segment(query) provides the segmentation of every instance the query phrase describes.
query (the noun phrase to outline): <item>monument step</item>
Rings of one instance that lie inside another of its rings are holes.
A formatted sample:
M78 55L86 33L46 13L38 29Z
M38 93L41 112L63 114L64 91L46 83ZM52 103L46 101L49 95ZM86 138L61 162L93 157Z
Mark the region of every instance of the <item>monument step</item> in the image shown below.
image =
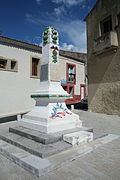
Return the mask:
M47 145L37 142L36 142L32 140L16 134L12 133L8 132L10 133L7 133L0 135L0 139L4 140L5 141L10 144L14 145L30 153L39 157L44 158L60 152L70 148L72 147L71 145L63 141L56 142L51 144L45 144Z
M34 130L20 126L12 128L9 128L9 132L11 132L27 138L43 144L49 144L62 140L61 136L57 136L57 137L53 135L49 134L42 133L39 131Z
M6 142L2 140L0 140L0 154L1 154L11 160L31 173L39 177L40 176L45 175L45 174L62 166L67 163L72 161L91 152L105 144L110 143L110 142L119 138L119 135L116 135L110 134L108 135L96 140L82 146L78 146L62 152L47 158L43 159L34 155L32 155L28 152Z
M93 129L91 128L84 127L80 128L76 128L67 130L61 131L57 133L53 133L49 134L42 133L39 131L34 130L30 129L20 126L17 127L9 128L9 132L11 132L27 138L43 144L48 144L55 143L55 142L63 140L63 136L67 134L76 132L80 131L84 131L93 132Z

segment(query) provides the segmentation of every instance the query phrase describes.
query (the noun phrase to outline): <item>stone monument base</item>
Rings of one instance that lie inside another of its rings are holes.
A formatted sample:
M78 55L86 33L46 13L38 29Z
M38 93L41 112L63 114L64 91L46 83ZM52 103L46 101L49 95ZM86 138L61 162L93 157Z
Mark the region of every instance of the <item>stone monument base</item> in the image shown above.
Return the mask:
M64 90L60 84L60 82L50 82L46 81L44 82L40 82L40 88L36 92L32 93L31 97L36 101L36 105L35 106L29 113L25 114L21 120L19 121L19 125L24 127L39 131L45 133L53 133L65 130L77 128L77 127L81 128L82 126L82 121L80 120L78 115L71 112L67 107L64 100L70 98L70 95L65 91Z
M92 129L87 128L75 129L64 131L62 131L58 133L48 134L42 133L38 131L33 130L22 127L18 126L20 127L13 127L9 128L9 132L0 133L0 153L20 166L31 173L39 177L39 176L43 175L64 165L64 164L74 160L84 155L109 142L109 143L113 140L114 140L120 137L119 136L110 134L92 142L89 141L91 141L91 140L88 136L90 133L92 138ZM83 137L81 140L83 142L81 146L81 141L78 143L81 132L83 136L83 131L85 136L86 133L85 140ZM74 137L76 142L77 142L77 146L73 148L73 144L71 143ZM68 142L67 143L69 137L70 139L69 144ZM63 139L66 138L65 142ZM90 143L86 143L86 142L91 142ZM78 136L78 141L77 139Z
M19 125L24 127L29 128L33 130L36 130L45 133L54 133L65 130L77 128L77 127L81 128L82 126L82 121L80 121L79 116L73 113L69 110L67 108L65 104L66 103L61 102L57 103L55 102L53 103L44 103L44 106L40 105L35 107L32 111L23 116L22 120L19 121ZM57 110L55 110L54 109L53 114L50 114L52 108Z

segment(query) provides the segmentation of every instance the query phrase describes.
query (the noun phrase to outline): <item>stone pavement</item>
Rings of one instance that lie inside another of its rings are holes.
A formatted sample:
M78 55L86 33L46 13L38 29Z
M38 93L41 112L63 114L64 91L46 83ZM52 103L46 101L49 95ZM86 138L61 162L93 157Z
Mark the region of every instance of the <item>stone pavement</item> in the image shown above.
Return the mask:
M0 156L0 180L39 180L37 179L44 180L120 180L120 138L116 140L115 140L110 143L104 145L85 155L71 162L70 162L62 167L47 174L46 175L39 178L33 175L26 171L22 168L10 161L1 155ZM84 124L85 125L89 127L93 126L96 136L102 133L106 133L119 134L120 136L120 117L116 116L110 116L102 114L92 113L81 111L75 111L80 114L80 117ZM13 126L17 123L13 122L8 123L0 125L0 132L7 130L9 126Z

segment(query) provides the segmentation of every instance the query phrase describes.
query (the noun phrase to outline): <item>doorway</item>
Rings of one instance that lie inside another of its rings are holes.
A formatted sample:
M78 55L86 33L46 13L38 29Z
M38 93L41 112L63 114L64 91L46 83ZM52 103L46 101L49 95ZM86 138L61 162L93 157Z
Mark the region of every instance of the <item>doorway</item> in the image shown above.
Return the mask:
M85 84L80 84L80 94L81 100L85 98L84 97L86 96L86 88Z

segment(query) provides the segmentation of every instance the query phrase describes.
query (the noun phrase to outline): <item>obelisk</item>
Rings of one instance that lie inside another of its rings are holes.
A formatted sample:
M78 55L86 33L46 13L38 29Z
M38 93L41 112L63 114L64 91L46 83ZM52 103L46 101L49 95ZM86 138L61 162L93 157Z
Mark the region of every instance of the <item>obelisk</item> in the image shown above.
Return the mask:
M32 93L31 98L33 98L36 102L36 104L34 108L30 112L25 115L21 121L19 121L20 125L31 129L37 130L44 133L53 133L61 131L75 128L80 127L82 127L82 123L79 118L79 116L73 113L66 107L65 100L66 99L70 98L70 96L62 87L59 81L52 79L51 74L52 70L56 71L56 69L60 68L59 51L59 42L58 33L56 29L52 27L47 27L43 33L42 58L41 62L40 79L40 86L38 90L35 91L37 92ZM60 76L59 79L60 81Z

